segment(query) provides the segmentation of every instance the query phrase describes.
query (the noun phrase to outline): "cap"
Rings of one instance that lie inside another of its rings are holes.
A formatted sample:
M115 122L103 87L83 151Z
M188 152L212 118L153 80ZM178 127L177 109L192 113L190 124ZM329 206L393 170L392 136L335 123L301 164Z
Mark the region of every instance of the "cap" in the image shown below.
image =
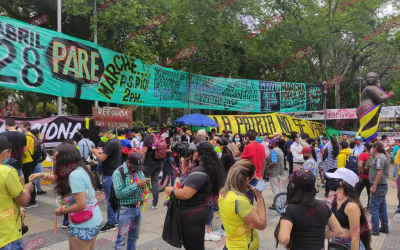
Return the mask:
M214 151L214 147L210 142L203 140L201 140L201 142L200 140L198 144L197 142L196 148L197 146L197 151L202 152L200 153L212 152L216 152Z
M143 161L144 163L143 157L140 153L136 152L133 152L128 155L128 160L129 162L133 167L136 171L142 171L144 170Z
M178 131L182 130L182 128L177 128L177 132Z
M380 151L384 150L384 145L380 142L375 142L373 145L374 148L378 148L378 152L380 149Z
M361 136L357 136L356 135L355 140L358 140L362 141L363 140Z
M223 130L223 133L228 133L228 130Z
M349 147L347 146L349 146L347 141L342 141L339 143L343 150L344 149Z
M298 188L305 191L310 191L314 189L315 187L316 178L315 177L311 170L302 167L295 170L294 169L294 173L290 174L288 178L290 181L291 179L293 183L295 188Z
M342 180L353 187L354 188L356 184L359 180L358 176L352 171L346 168L340 168L335 171L336 172L331 173L325 172L326 176L331 179L340 179Z
M302 151L298 154L302 154L307 153L312 153L312 149L309 147L303 147Z

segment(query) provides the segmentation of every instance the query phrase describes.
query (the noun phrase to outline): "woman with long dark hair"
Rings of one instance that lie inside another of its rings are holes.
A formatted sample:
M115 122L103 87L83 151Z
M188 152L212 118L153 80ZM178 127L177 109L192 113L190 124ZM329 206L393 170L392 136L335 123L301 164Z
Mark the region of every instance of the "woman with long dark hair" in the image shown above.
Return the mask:
M336 135L331 136L331 143L326 149L323 156L323 159L325 162L324 170L326 178L325 191L325 197L329 197L329 183L330 179L326 175L326 173L332 173L336 171L337 167L337 157L339 154L339 148Z
M54 211L57 216L62 216L67 213L70 213L69 230L69 249L76 250L93 250L97 235L99 232L103 221L99 206L98 207L94 189L95 183L93 176L84 163L79 152L74 146L67 143L62 143L57 147L53 156L54 160L54 172L57 175L49 175L45 173L32 174L28 180L44 179L56 183L54 190L61 197L58 201L62 207ZM93 214L92 218L88 219L86 218Z
M183 245L185 249L198 250L204 250L204 246L205 234L204 227L210 219L212 214L213 214L209 205L213 204L205 204L206 200L212 200L214 194L218 198L218 193L223 184L223 175L222 171L223 167L219 160L212 144L202 139L199 143L190 145L194 151L193 156L193 160L199 160L199 165L189 173L183 182L181 188L176 190L171 187L166 187L166 193L170 196L172 191L175 197L182 200L181 201L182 218L181 216L182 227ZM218 241L220 237L208 234L208 236L213 236L212 240Z
M232 141L228 147L230 147L234 153L233 155L235 162L236 162L240 160L240 156L243 151L243 148L242 151L238 150L242 147L240 146L245 144L244 143L243 136L237 133L233 135Z
M322 201L315 199L316 193L315 185L316 179L312 172L302 167L295 170L289 177L291 181L292 189L287 198L287 204L282 211L281 218L275 230L274 235L277 242L276 248L280 242L285 248L296 249L300 249L317 250L324 249L324 239L328 239L338 237L342 231L339 223L335 216L326 204ZM328 225L328 229L324 228Z
M357 175L351 170L344 168L339 168L333 173L327 173L327 175L331 180L329 184L331 190L335 191L335 196L336 198L333 203L331 210L338 220L342 228L342 234L337 238L333 238L329 244L332 245L339 245L352 250L370 250L372 249L370 245L371 241L371 235L370 231L372 228L371 222L368 222L363 208L360 201L357 193L354 188L356 184L359 180Z

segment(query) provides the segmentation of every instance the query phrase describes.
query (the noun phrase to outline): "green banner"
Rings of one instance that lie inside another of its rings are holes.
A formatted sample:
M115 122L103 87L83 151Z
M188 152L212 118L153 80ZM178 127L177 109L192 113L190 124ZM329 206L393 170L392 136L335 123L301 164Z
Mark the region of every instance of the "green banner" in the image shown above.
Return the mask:
M189 89L190 74L155 65L146 64L134 58L108 50L93 43L65 35L61 33L34 26L30 26L26 23L4 17L0 17L0 80L0 86L13 89L37 92L58 96L123 104L134 104L138 106L149 106L183 108L187 108L190 97L191 109L209 109L231 111L235 111L250 105L253 112L287 112L321 110L323 98L319 89L320 85L300 83L289 83L227 78L192 75L191 82ZM196 52L197 48L192 44L177 52L176 59L182 59Z

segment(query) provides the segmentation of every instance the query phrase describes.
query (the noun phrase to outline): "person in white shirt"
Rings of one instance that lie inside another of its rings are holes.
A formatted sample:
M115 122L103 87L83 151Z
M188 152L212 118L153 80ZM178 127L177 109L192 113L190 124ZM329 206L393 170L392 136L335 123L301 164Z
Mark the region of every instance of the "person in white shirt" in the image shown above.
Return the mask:
M261 143L264 147L265 151L266 159L269 157L270 153L269 142L267 141L269 141L268 137L269 135L268 133L264 133L263 136L263 141Z
M351 154L354 154L352 155L357 157L357 160L360 154L355 148L356 145L354 141L350 141L350 150Z
M141 139L139 135L140 135L139 130L139 129L135 127L132 131L132 134L133 138L131 142L132 146L134 150L135 151L139 151L140 149L140 143Z
M302 151L303 146L301 143L300 133L293 133L292 136L293 141L294 141L290 148L290 150L293 156L293 168L294 170L300 167L302 167L304 160L303 156L302 154L298 154Z
M356 147L355 145L355 150L359 152L359 154L363 153L364 151L364 145L363 141L362 143L363 139L361 136L357 136L356 138L355 136L355 141Z

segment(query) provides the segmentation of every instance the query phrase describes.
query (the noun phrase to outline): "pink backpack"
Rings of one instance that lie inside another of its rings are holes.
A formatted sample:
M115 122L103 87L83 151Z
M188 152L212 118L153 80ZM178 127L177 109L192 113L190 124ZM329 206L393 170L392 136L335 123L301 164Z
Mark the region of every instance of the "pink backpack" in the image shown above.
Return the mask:
M154 158L157 159L163 159L166 157L167 145L167 144L164 137L163 139L160 134L156 135L152 135L154 136L154 142L151 144L156 143L155 154Z

